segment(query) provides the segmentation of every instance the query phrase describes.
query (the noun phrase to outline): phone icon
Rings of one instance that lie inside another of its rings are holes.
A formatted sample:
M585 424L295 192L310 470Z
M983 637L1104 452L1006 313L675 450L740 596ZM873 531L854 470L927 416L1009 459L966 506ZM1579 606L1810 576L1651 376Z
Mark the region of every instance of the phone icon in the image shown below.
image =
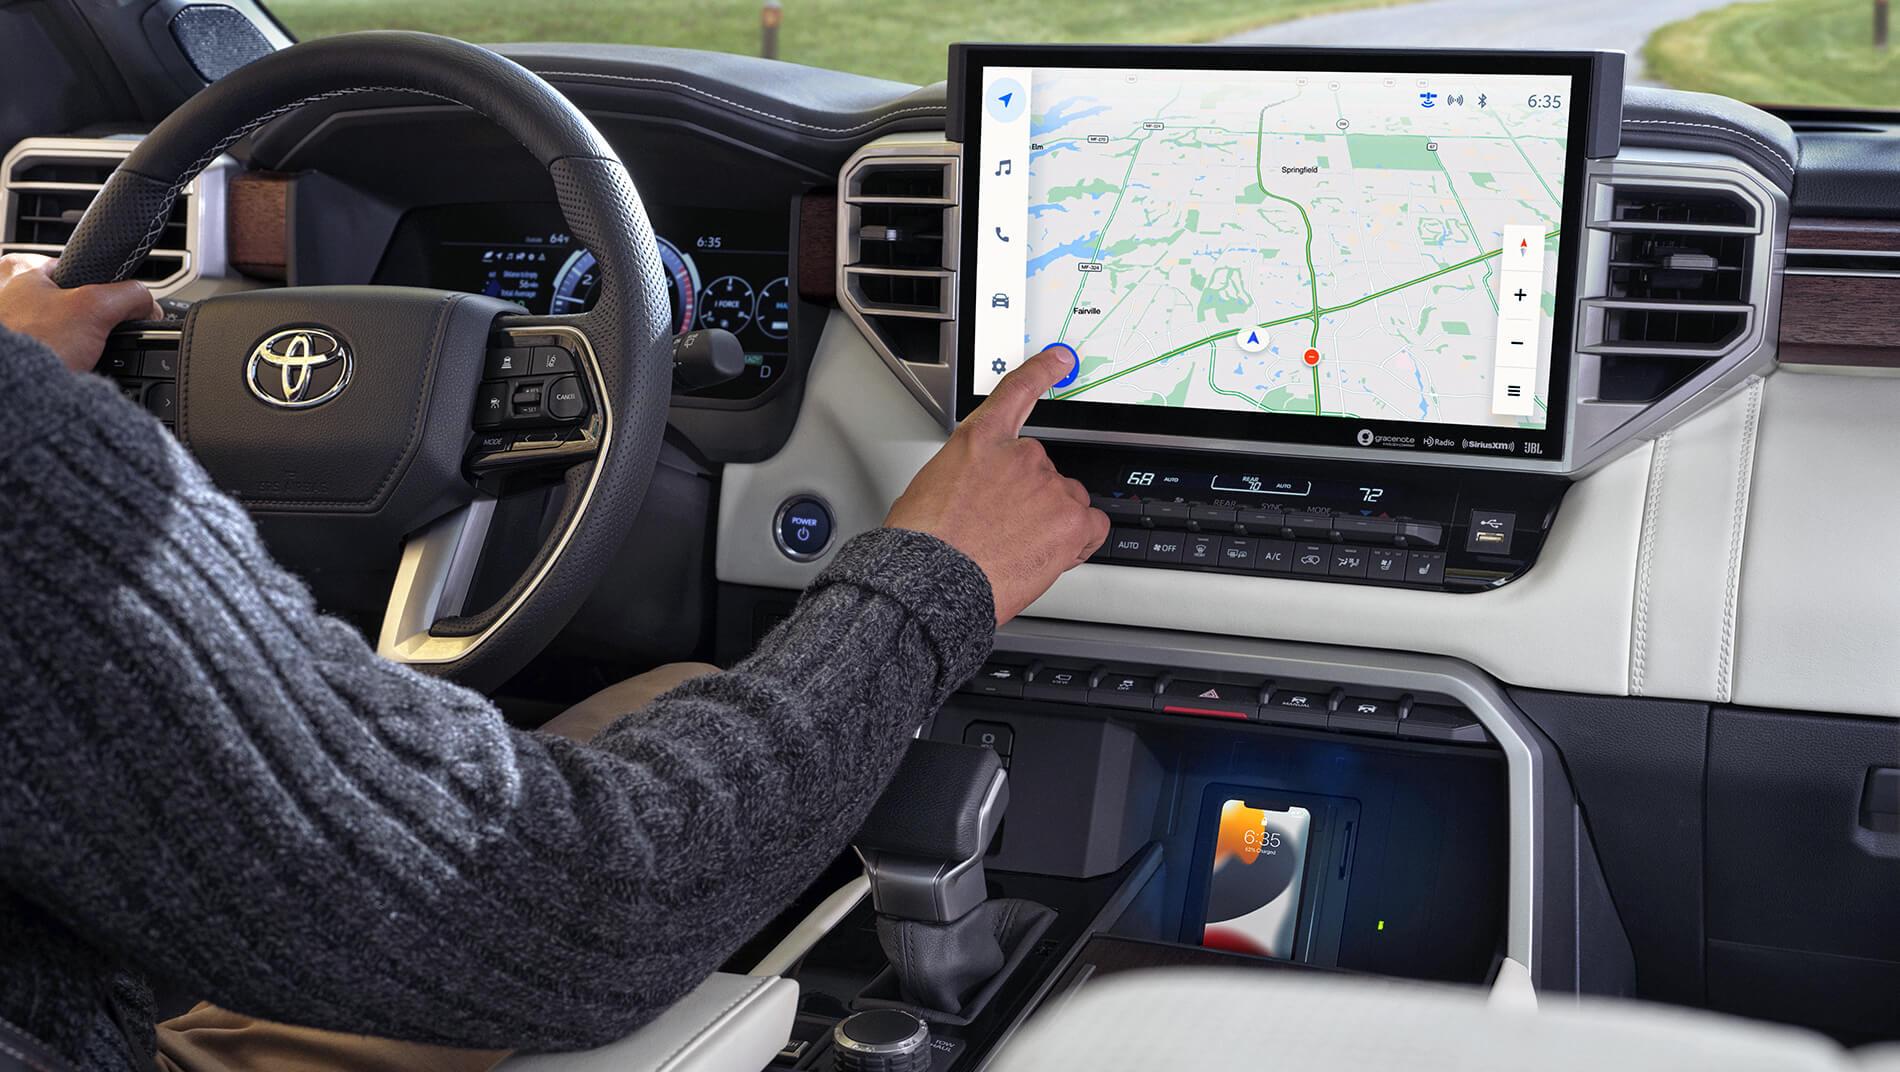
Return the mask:
M994 233L998 240L1006 243L1010 241L1009 237L1004 232L1000 225L994 227Z

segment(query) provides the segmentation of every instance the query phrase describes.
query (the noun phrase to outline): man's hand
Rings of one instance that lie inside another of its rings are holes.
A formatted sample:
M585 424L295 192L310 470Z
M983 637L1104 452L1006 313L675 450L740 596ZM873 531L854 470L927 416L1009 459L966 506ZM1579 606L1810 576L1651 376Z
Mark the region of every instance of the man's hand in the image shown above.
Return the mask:
M937 537L969 556L990 578L998 625L1013 618L1050 587L1061 574L1086 559L1106 540L1110 526L1105 514L1091 507L1083 485L1058 473L1039 442L1018 436L1036 401L1069 372L1073 351L1049 348L1005 377L986 401L959 426L942 449L927 463L892 507L884 525L923 532Z
M96 365L110 331L118 324L132 319L162 319L164 315L144 285L135 281L62 289L46 274L53 262L48 258L27 254L10 254L0 258L0 326L36 338L53 350L62 362L75 371L89 371Z

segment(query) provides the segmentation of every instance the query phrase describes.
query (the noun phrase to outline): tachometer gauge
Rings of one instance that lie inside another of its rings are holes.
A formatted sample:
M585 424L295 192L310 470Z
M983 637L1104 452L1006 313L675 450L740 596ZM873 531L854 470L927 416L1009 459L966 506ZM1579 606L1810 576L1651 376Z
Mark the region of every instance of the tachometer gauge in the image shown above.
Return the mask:
M788 336L790 327L789 318L789 278L782 276L766 284L759 292L757 303L757 316L760 330L770 338L782 340Z
M673 329L677 335L692 329L698 310L699 280L697 269L692 260L666 239L660 237L657 242L666 279L667 291L672 313ZM581 250L574 253L563 265L555 277L549 311L556 315L582 312L591 307L595 300L599 283L596 259L590 251Z
M716 279L707 285L701 295L699 321L701 328L717 328L737 333L746 327L754 317L755 295L751 284L739 276L729 275Z

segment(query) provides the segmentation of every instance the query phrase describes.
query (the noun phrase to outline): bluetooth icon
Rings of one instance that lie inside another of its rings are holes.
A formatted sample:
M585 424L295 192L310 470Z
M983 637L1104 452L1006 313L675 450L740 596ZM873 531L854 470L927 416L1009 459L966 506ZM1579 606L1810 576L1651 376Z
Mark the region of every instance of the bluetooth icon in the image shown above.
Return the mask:
M1488 98L1486 95L1481 93L1477 101L1478 106L1482 109L1487 106Z

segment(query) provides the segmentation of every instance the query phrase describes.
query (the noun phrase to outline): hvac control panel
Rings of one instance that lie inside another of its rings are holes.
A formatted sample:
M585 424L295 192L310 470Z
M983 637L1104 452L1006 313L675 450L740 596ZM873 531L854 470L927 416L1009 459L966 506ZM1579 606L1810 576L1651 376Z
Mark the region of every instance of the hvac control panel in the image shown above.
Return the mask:
M1522 576L1539 554L1568 482L1556 477L1441 467L1379 465L1045 442L1058 469L1087 486L1093 504L1109 516L1112 534L1091 561L1127 566L1275 576L1313 581L1387 585L1455 592L1480 592Z

